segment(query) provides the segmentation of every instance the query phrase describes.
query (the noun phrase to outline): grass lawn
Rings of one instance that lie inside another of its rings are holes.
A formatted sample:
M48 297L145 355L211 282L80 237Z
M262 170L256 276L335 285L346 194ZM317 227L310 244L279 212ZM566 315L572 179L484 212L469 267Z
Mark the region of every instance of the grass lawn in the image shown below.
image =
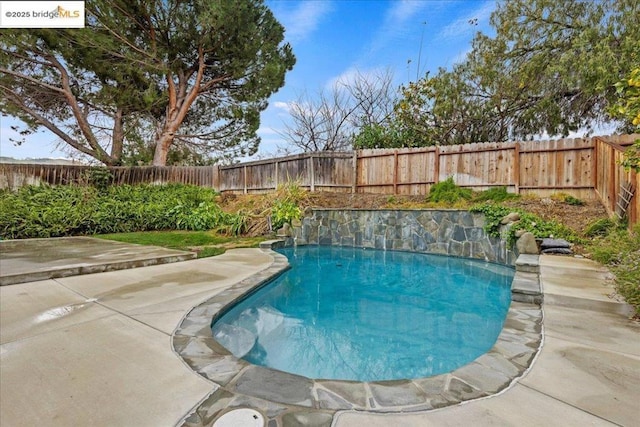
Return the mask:
M94 237L128 243L157 246L187 251L196 252L199 258L214 256L222 254L228 249L235 248L258 247L260 242L267 239L264 237L245 237L223 236L211 231L153 231L149 232L139 232L96 235Z

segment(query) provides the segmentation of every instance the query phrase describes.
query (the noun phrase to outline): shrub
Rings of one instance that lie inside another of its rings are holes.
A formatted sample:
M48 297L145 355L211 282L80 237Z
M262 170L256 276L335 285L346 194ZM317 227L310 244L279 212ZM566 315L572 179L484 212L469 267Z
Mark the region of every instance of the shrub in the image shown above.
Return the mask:
M106 190L113 182L114 177L108 168L102 167L98 167L94 168L90 168L86 173L86 179L88 184L92 186L101 191Z
M22 188L16 192L4 191L0 193L0 209L3 214L0 218L0 237L7 239L130 232L138 231L180 229L185 230L207 230L228 224L235 230L242 230L242 222L233 214L225 214L214 200L217 194L214 190L189 185L170 184L166 185L132 185L109 186L101 190L91 186L32 186Z
M295 219L300 219L302 216L302 210L299 205L307 198L307 192L300 186L298 182L291 181L286 184L278 187L275 194L275 199L271 211L271 226L273 230L279 229L286 223L290 224Z
M0 237L7 239L18 238L52 237L79 233L91 222L90 218L92 214L94 201L97 196L97 191L92 187L61 186L53 187L45 185L24 187L16 192L4 191L0 194Z
M584 233L586 237L591 237L591 238L599 236L603 237L607 235L612 231L618 226L616 222L609 218L603 218L595 221L588 225L585 230Z
M290 224L294 219L298 219L302 216L302 211L295 202L287 200L276 200L272 209L272 228L276 230L282 227L286 223Z
M564 198L564 202L570 205L579 206L581 206L585 205L585 202L580 199L570 195L568 195Z
M626 302L634 307L636 316L640 316L640 249L620 255L618 264L610 267L615 275L614 281L616 292L622 296Z
M227 219L223 222L225 222L225 230L230 234L236 236L240 235L246 232L248 228L250 218L248 213L245 211L240 211L235 214L227 214Z
M595 240L588 248L591 252L594 260L607 265L615 276L614 283L616 291L635 309L636 316L640 316L640 225L636 225L632 233L625 229L615 229L606 236Z
M512 212L517 212L520 216L520 220L514 223L509 228L506 235L507 241L511 246L516 240L515 233L519 230L525 230L531 232L536 238L545 238L549 237L562 238L575 243L583 242L573 230L553 220L545 220L535 215L521 209L513 208L509 208L491 203L487 203L474 206L469 211L483 213L485 216L485 230L489 235L498 237L500 234L501 220L508 214Z
M445 180L435 184L430 188L430 192L427 198L427 201L437 203L445 203L452 204L464 200L470 200L472 197L472 191L469 189L465 189L457 186L454 182L452 177L450 177Z
M516 194L508 192L505 186L495 187L485 191L479 193L472 199L476 202L488 202L486 201L501 202L519 198L520 196Z

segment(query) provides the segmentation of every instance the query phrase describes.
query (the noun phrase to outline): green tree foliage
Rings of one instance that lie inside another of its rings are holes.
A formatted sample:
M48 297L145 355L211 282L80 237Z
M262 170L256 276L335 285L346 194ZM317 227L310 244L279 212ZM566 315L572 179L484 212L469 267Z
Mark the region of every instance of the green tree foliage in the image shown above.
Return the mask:
M611 108L612 114L625 120L630 121L636 132L640 133L640 67L632 69L631 73L616 84L617 92L619 97L617 103ZM634 169L636 172L640 172L640 139L637 139L633 145L626 150L623 164L625 167Z
M261 0L87 0L85 4L87 24L85 29L66 29L0 30L0 112L22 119L26 126L21 131L24 136L40 128L47 128L71 147L108 165L120 165L125 145L144 142L154 148L153 165L166 165L170 148L177 144L228 157L255 152L259 143L256 133L259 125L259 114L267 105L268 96L284 85L284 74L293 67L295 60L289 44L283 44L284 30Z
M493 37L478 33L474 38L471 51L463 62L455 65L451 71L442 69L433 77L428 76L403 88L403 97L396 107L396 117L401 128L416 135L421 145L466 143L527 138L545 132L551 135L565 135L580 128L590 128L601 122L611 120L609 108L616 99L616 83L640 63L640 27L637 23L640 5L636 0L611 0L595 1L569 0L514 0L500 3L490 19L496 33ZM625 120L622 127L628 129L632 120Z
M395 148L407 147L408 141L405 139L403 134L393 125L372 124L370 125L365 125L359 129L359 132L353 137L353 149Z

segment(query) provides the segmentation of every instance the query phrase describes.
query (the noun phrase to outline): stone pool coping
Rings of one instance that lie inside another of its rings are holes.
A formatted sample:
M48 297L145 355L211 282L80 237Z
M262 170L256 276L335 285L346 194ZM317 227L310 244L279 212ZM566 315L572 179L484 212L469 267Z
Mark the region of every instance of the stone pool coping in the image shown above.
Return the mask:
M458 404L462 402L487 397L504 391L527 372L541 348L543 337L543 316L539 301L530 298L520 303L513 298L502 330L495 344L489 351L468 364L449 373L421 379L365 382L313 379L251 364L235 357L212 337L211 325L226 309L269 282L289 268L287 258L271 249L283 245L283 241L268 241L260 245L262 251L272 256L274 261L268 268L230 287L191 310L185 317L172 335L173 348L192 370L216 384L212 392L180 423L189 426L207 426L224 413L233 408L248 407L262 411L270 427L294 423L330 424L336 412L346 410L392 413L425 411ZM535 270L536 259L523 262L526 267L517 272L513 287L515 297L518 279L525 275L525 287L536 283L539 291L539 277Z

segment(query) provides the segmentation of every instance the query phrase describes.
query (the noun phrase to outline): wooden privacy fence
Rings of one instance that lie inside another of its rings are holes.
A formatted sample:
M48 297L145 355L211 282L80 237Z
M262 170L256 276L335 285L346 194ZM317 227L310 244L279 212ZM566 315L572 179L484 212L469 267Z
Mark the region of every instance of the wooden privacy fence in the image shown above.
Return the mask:
M640 174L622 167L623 154L630 143L637 139L640 135L627 135L605 138L594 137L594 152L596 167L593 176L595 191L611 217L615 215L622 216L625 212L631 225L640 223Z
M593 147L590 140L568 139L564 140L497 143L482 143L452 146L442 146L419 149L375 150L364 150L358 153L357 178L357 188L364 192L403 194L427 194L433 184L452 177L458 186L481 190L497 186L506 186L514 193L569 190L573 193L579 192L584 197L589 197L592 189L591 172L593 165Z
M174 182L212 187L224 192L245 193L267 192L291 181L311 191L361 192L391 194L426 195L433 184L450 177L460 186L481 190L497 186L504 186L514 193L534 193L544 197L556 192L565 192L580 198L600 198L611 215L625 210L632 224L640 222L640 175L624 169L620 164L624 151L639 135L499 143L483 143L437 147L311 153L217 167L152 167L110 168L116 183L157 183ZM13 188L40 182L63 184L86 181L87 166L22 165L0 164L0 188Z
M271 191L288 182L293 182L312 191L328 191L355 192L355 153L349 152L316 152L265 160L220 167L219 172L219 191L250 193Z
M0 189L16 189L26 185L38 185L42 183L54 185L77 184L83 185L88 182L90 170L95 168L88 166L35 164L22 164L0 163ZM180 183L197 185L207 187L218 188L218 178L217 167L183 167L175 166L163 167L144 166L140 167L106 167L113 176L113 182L117 184L166 183Z

